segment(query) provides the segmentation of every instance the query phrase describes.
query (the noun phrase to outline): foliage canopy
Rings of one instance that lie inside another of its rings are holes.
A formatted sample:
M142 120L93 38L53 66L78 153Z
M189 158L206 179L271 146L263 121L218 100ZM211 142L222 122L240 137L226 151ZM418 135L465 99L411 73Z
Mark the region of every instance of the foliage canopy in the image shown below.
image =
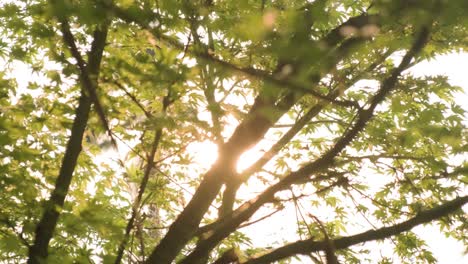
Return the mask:
M423 240L410 230L416 226L431 223L440 227L442 233L468 245L467 219L461 207L468 202L467 138L466 113L453 99L461 89L450 84L445 76L413 77L410 68L437 55L468 50L467 0L364 0L184 1L162 0L104 1L18 0L1 2L0 15L1 29L0 54L2 61L0 96L0 261L7 263L201 263L288 263L296 258L317 263L403 262L408 263L433 263L437 262ZM291 211L291 234L260 246L252 241L253 232L244 232L242 228L273 228L278 222L270 219L285 210ZM244 153L255 153L247 169L238 167L239 160ZM389 247L392 254L379 256L369 247ZM213 164L202 163L198 154L218 157ZM210 144L218 150L206 151ZM203 151L193 152L197 144Z

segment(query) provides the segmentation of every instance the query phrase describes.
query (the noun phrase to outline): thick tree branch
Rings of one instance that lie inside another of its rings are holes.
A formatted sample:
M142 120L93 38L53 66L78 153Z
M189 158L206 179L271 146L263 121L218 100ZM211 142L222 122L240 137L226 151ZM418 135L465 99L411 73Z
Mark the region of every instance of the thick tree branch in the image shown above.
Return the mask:
M374 111L378 104L382 102L386 97L394 88L401 73L426 43L429 35L429 27L424 26L416 38L412 46L403 58L400 64L392 71L390 76L383 81L381 87L377 93L370 99L368 108L359 112L357 119L354 125L337 141L333 147L323 154L320 158L313 162L290 174L280 181L267 189L261 194L255 198L243 204L227 218L221 219L224 223L213 232L209 238L205 239L199 243L193 252L182 261L183 264L195 263L202 258L223 239L239 226L243 222L250 218L263 204L271 200L275 193L288 187L292 184L315 173L325 170L330 166L334 164L334 160L337 155L356 137L359 132L363 130L368 121L373 117Z
M48 246L57 224L61 208L62 208L72 180L73 172L76 166L77 160L82 148L81 143L82 143L84 131L88 121L92 100L86 93L89 89L93 89L96 85L98 74L99 76L100 65L107 35L107 27L95 29L94 38L89 56L89 63L85 70L83 62L78 61L78 66L81 72L80 77L82 90L71 131L71 135L67 144L60 171L55 183L55 187L49 199L45 204L44 213L36 228L34 244L29 249L29 256L28 263L35 264L42 263L46 260L48 253ZM62 27L65 27L62 23ZM77 49L73 53L77 52ZM88 74L93 76L92 78Z
M468 202L468 196L463 196L447 202L441 205L428 210L422 211L412 218L399 224L374 230L370 230L356 235L334 239L332 242L337 250L344 249L354 245L371 241L384 239L410 230L419 225L428 223L446 216L458 210ZM298 241L294 243L284 246L258 258L252 259L243 264L254 264L271 263L278 260L298 254L307 254L316 251L323 251L327 249L328 245L327 241L314 241L314 239L307 239L309 240Z

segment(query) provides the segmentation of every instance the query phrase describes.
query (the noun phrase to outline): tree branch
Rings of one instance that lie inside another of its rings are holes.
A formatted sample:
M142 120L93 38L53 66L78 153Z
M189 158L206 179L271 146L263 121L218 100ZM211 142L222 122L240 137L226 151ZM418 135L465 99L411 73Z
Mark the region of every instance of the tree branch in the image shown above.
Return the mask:
M134 223L138 214L143 195L146 189L149 179L152 170L155 164L154 158L157 151L163 132L161 127L155 132L155 136L151 148L150 153L146 159L147 163L142 180L140 184L137 196L133 204L132 208L132 212L130 217L127 223L124 236L121 242L118 247L117 256L114 263L117 264L121 263L126 245L128 241L130 233L134 226ZM170 91L169 89L167 96L164 97L163 102L163 107L162 111L164 114L171 103L170 99Z
M124 92L137 106L137 107L141 109L147 118L152 118L153 116L142 104L136 97L136 96L131 93L126 88L125 86L116 80L104 79L103 81L105 82L114 84L118 88Z
M213 132L215 140L219 148L224 143L221 132L223 131L221 120L222 116L222 110L219 103L216 101L215 94L216 85L212 77L215 73L208 63L202 60L198 63L200 64L201 78L204 87L203 91L208 104L207 108L210 113L213 126ZM212 33L209 27L207 27L207 32L209 41L208 46L201 42L197 29L199 25L198 20L192 16L199 16L199 15L195 8L190 5L189 1L184 1L185 12L189 13L188 18L190 26L190 31L194 39L195 48L201 50L205 53L215 52ZM204 5L207 9L208 7L206 3Z
M422 211L412 218L403 222L389 227L385 227L375 230L371 230L351 236L335 239L331 241L337 250L347 248L354 245L371 241L384 239L410 230L416 226L427 223L439 219L452 213L459 209L468 202L468 196L463 196L447 202L434 208L428 210ZM312 239L307 239L309 240L298 241L294 243L284 246L258 258L252 259L243 264L255 264L270 263L291 256L298 254L307 254L316 251L323 251L327 249L328 245L327 241L315 241Z
M315 216L310 214L310 216L314 219L322 233L323 233L325 240L324 240L327 245L327 246L324 251L325 251L326 258L327 264L339 264L339 262L336 256L336 248L333 240L331 240L324 226L320 220Z
M113 146L117 149L117 144L114 138L108 122L103 108L100 102L96 91L97 75L92 72L93 68L97 66L90 61L90 65L86 66L86 63L82 57L76 46L75 40L73 35L70 30L70 26L67 19L61 16L58 16L59 21L61 24L61 29L64 41L68 46L71 52L73 57L77 60L77 64L80 71L81 72L80 77L82 80L83 86L87 92L93 103L96 111L103 126L111 140ZM91 50L90 57L93 57L95 51ZM93 36L96 38L101 38L102 36L98 34ZM102 26L107 30L108 24Z
M273 98L261 92L256 99L246 119L238 126L228 142L220 148L218 160L205 175L196 192L186 207L173 223L165 236L151 254L147 261L149 263L170 263L195 233L203 216L218 193L223 183L229 184L235 174L235 164L241 154L259 141L273 124L301 97L296 94L312 93L310 89L303 90L301 84L293 84L285 79L279 79L270 74L250 69L245 70L239 67L218 59L209 54L189 49L187 52L198 58L205 59L231 71L249 73L251 77L259 78L267 83L282 87L287 87L292 90L286 93L281 101L275 104L278 98ZM109 6L115 15L128 22L132 22L149 31L157 38L175 48L181 50L186 48L177 41L162 34L156 29L152 28L144 21L115 6ZM343 57L358 40L351 38L330 54L329 58L338 59ZM332 99L312 91L321 100L329 101ZM273 116L268 116L264 113L271 108L275 110ZM321 74L332 69L335 65L327 64L328 69L322 69ZM344 37L328 42L334 45L345 38ZM315 84L320 80L314 79Z
M336 101L332 98L325 96L302 84L294 81L289 78L279 78L276 74L272 74L266 71L261 70L249 67L242 67L215 57L209 53L199 49L188 49L187 53L197 58L208 61L233 72L255 79L267 82L279 87L287 88L296 92L300 92L305 94L309 94L320 100L331 102L343 106L350 106L349 103ZM366 39L362 37L352 37L347 39L341 32L344 26L360 28L366 25L379 23L380 17L376 15L363 14L356 17L351 18L339 26L332 30L320 41L317 42L324 45L331 50L323 60L327 68L333 66L350 51L350 49ZM148 24L149 22L145 21L139 17L134 16L132 13L115 5L103 3L118 17L129 23L135 23L144 29L149 31L155 38L165 43L169 46L178 50L182 51L186 49L185 45L181 43L177 40L165 35L156 28L151 28ZM334 50L331 49L346 39L339 48ZM327 73L329 69L320 69ZM312 78L317 82L316 78Z
M318 103L309 109L307 113L302 116L299 120L295 122L289 130L266 152L253 164L238 175L233 178L238 180L232 184L229 188L226 188L223 194L222 210L225 214L233 210L232 209L235 201L235 195L241 184L247 181L249 177L259 170L271 160L290 140L295 137L305 125L309 123L310 120L318 115L325 107L329 105L329 102L318 101ZM336 89L329 93L328 97L334 98L334 99L341 95L344 91L360 80L364 74L373 70L384 61L387 57L391 55L392 51L387 51L376 61L370 65L360 74L347 83L341 85Z
M290 174L277 183L267 189L261 194L255 198L245 203L232 213L229 218L222 219L224 223L213 232L210 237L200 242L192 253L187 256L181 263L187 264L190 263L197 263L197 260L204 257L207 253L241 224L249 218L265 203L272 199L275 193L288 187L298 181L315 173L325 170L335 162L335 157L356 137L359 132L363 130L368 121L373 117L374 111L378 104L381 103L395 86L401 73L409 64L414 56L424 47L429 35L429 26L423 26L412 46L403 58L399 66L394 69L389 77L383 81L380 89L370 100L368 108L359 112L357 119L354 125L337 141L333 147L323 154L320 158L296 171Z
M55 183L55 187L49 199L45 204L44 213L36 227L34 244L29 249L29 255L28 264L34 264L44 263L48 255L48 246L57 224L61 208L62 208L72 180L73 172L76 166L78 157L82 149L81 145L85 128L87 124L92 102L92 99L85 93L97 85L97 76L99 75L100 65L107 35L107 26L94 30L94 38L89 56L89 64L85 68L83 59L77 60L81 72L80 77L82 90L78 105L75 112L75 116L71 131L71 135L67 144L60 171ZM80 58L81 56L73 44L72 52ZM69 41L67 36L63 36L65 42ZM62 29L68 26L62 23ZM90 78L89 74L95 76Z

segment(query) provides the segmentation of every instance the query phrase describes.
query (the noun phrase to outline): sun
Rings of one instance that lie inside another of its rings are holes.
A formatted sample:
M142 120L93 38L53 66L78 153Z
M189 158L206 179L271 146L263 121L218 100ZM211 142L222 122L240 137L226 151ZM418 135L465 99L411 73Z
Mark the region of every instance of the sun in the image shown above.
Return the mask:
M204 141L191 143L187 148L187 152L193 157L193 162L202 168L210 168L216 161L218 157L218 146L214 142L207 140ZM238 173L242 172L249 167L262 156L263 152L256 147L253 147L242 154L237 162L236 169Z
M187 151L193 158L193 162L203 168L208 168L212 166L216 161L218 157L218 148L216 144L208 140L204 140L206 141L192 143L187 147Z

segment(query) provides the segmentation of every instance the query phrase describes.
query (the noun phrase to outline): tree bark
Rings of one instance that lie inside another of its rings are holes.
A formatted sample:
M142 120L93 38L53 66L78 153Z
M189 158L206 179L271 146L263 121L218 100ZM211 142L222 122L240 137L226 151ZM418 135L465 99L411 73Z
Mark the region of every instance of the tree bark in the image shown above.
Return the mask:
M71 135L68 142L58 177L55 183L55 187L49 199L45 204L44 212L42 217L36 227L34 244L29 248L29 253L28 264L37 264L46 262L49 243L52 237L58 221L58 219L71 183L74 170L76 166L78 157L82 149L82 144L83 136L88 119L92 103L91 97L86 94L87 89L94 89L97 85L97 77L99 74L101 60L107 34L107 28L101 29L95 31L91 50L89 54L89 62L86 73L81 70L81 84L82 88L78 106L75 113L75 118L72 126ZM84 87L88 85L92 85L92 87Z

